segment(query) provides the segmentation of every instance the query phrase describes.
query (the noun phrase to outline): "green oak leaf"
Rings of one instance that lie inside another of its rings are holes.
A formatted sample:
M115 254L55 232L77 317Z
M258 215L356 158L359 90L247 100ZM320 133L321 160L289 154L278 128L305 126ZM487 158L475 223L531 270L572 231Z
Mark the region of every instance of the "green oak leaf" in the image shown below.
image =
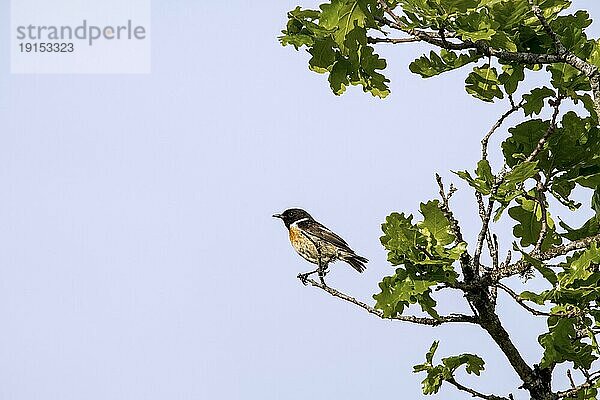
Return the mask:
M497 31L492 26L492 20L488 13L487 9L483 9L477 12L474 12L458 15L454 24L454 27L458 35L464 40L477 41L481 40L490 41Z
M529 161L520 163L513 167L505 176L504 180L504 184L508 187L514 187L518 184L520 184L533 177L537 174L538 170L537 169L538 161Z
M393 265L400 265L407 262L418 263L426 260L427 256L423 250L427 250L429 243L428 239L418 227L412 223L412 215L406 216L403 214L393 213L386 218L386 222L381 226L384 233L380 240L383 245L388 251L388 261Z
M508 129L511 136L502 143L502 147L505 159L508 166L512 167L519 163L532 153L541 138L549 128L549 121L544 121L537 119L535 120L529 120ZM539 163L542 170L547 163L543 160L548 160L547 151L543 151L535 158L541 161Z
M595 272L594 268L600 264L600 249L598 249L597 245L594 241L589 248L573 257L571 260L569 268L565 272L565 273L560 280L561 285L570 285L576 280L584 280L590 277Z
M474 188L479 192L485 195L489 195L491 193L491 189L494 184L494 177L492 173L491 167L488 160L480 160L477 165L476 173L476 177L474 179L468 171L459 171L454 173L467 182L470 186Z
M490 43L491 47L498 49L502 49L511 52L517 52L517 46L511 37L508 36L505 32L501 31L496 31L490 39Z
M540 235L542 226L542 211L536 201L524 199L518 199L519 205L509 209L508 214L515 220L519 222L513 229L514 236L520 238L520 246L525 247L536 244ZM547 221L548 229L546 237L542 245L542 249L544 250L550 247L561 243L560 237L554 230L554 222L547 214Z
M468 76L465 82L467 92L477 98L487 102L492 102L494 98L502 99L504 96L499 87L501 83L498 79L497 73L495 68L486 65L481 68L474 68L472 72Z
M598 117L595 110L594 105L594 101L590 94L586 93L581 94L579 92L576 97L571 97L577 105L579 100L583 103L584 107L589 114L594 124L594 125L598 125Z
M575 230L562 221L559 224L562 228L566 230L567 232L560 235L572 241L583 239L583 238L600 234L600 224L598 218L595 216L586 221L585 224L581 227Z
M309 50L309 52L312 56L309 62L310 69L319 73L324 73L329 71L336 60L335 42L330 37L324 39L316 40L313 45Z
M517 89L520 82L524 80L525 77L524 72L524 67L521 65L516 65L508 64L502 66L503 72L498 78L504 87L506 93L511 94L515 93Z
M591 206L594 211L595 211L597 220L600 220L600 187L596 187L596 188L592 197L591 202Z
M568 179L563 179L562 177L558 177L553 180L550 187L552 195L564 204L568 206L573 211L579 208L581 204L580 203L576 203L569 198L576 184Z
M410 71L425 78L433 77L442 73L456 69L475 61L482 57L472 50L467 54L458 54L455 52L442 49L439 55L435 52L431 50L429 57L424 55L412 62L409 66Z
M454 374L458 368L464 366L468 374L473 374L479 376L484 369L485 361L477 355L471 354L462 354L455 356L447 357L442 359L440 365L435 365L433 359L436 351L439 345L439 341L435 341L431 346L425 357L426 357L425 363L416 365L412 368L414 373L422 372L426 372L426 376L422 383L422 390L425 395L433 394L438 392L444 381L450 381L454 379Z
M461 354L461 355L449 357L442 359L443 365L448 368L452 375L459 367L464 365L468 374L474 374L478 376L484 369L485 364L484 360L476 355L470 354Z
M577 69L567 64L557 63L546 66L546 68L551 74L551 85L558 89L561 94L574 98L578 97L577 91L590 91L591 87L588 80Z
M361 27L365 27L365 23L368 17L365 11L366 2L362 0L348 1L350 0L331 0L330 4L323 4L319 7L321 8L320 25L328 29L335 29L334 38L340 49L344 50L346 45L345 43L347 35L357 26Z
M531 11L530 6L527 0L513 0L509 1L501 0L486 5L490 11L490 15L493 15L494 21L504 32L517 32L517 29L521 28L524 24L525 19L532 14Z
M352 69L351 63L345 59L338 59L333 65L328 79L331 88L335 95L342 95L345 91L347 86L349 86L350 82L348 78L349 73Z
M386 277L379 283L380 293L374 295L373 297L376 301L375 307L383 312L383 316L387 318L394 317L403 313L404 309L412 304L419 304L423 311L435 318L440 317L435 310L436 303L430 295L432 287L437 285L439 282L432 280L428 280L426 276L419 278L414 272L414 268L409 267L409 269L397 269L395 275Z
M520 299L533 302L534 303L540 305L544 305L546 300L545 296L540 294L535 293L530 291L523 291L519 296Z
M470 10L475 10L480 4L480 0L446 0L442 1L438 1L438 3L441 7L445 15L450 15L460 13L465 13Z
M568 111L562 118L561 125L548 140L548 147L550 151L550 157L551 165L554 169L567 172L566 177L570 177L574 174L579 177L584 175L582 170L590 166L597 166L599 162L597 155L600 150L600 132L596 126L592 123L590 118L582 118L572 111Z
M568 361L574 362L574 368L582 368L588 370L595 359L592 346L578 339L576 321L574 318L569 318L549 317L548 322L549 332L540 336L538 340L544 349L544 354L540 364L540 368L546 368L554 364L559 364Z
M554 91L544 86L545 87L539 88L535 88L528 94L523 95L523 99L526 101L523 104L523 109L526 116L529 116L533 114L539 114L543 108L545 99L556 95Z
M417 225L420 227L426 229L433 237L438 245L445 246L453 242L456 239L450 230L450 224L448 220L441 210L437 199L426 203L422 203L420 207L421 212L425 219Z

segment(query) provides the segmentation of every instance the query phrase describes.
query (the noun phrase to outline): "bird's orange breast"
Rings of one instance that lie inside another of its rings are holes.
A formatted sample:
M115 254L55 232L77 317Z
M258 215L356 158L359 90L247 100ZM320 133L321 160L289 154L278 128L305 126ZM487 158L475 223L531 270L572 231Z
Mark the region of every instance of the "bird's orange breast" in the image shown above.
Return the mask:
M289 238L292 244L298 243L300 239L302 234L298 228L294 226L290 226L289 231Z

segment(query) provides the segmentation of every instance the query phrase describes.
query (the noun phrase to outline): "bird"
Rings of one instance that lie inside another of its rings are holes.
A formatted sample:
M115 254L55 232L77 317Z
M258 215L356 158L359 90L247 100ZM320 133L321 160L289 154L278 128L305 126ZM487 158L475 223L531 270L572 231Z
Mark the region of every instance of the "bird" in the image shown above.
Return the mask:
M313 274L318 273L321 283L326 286L324 279L329 264L338 260L343 261L347 263L360 273L365 270L368 259L357 254L352 250L344 239L314 219L309 213L302 209L296 208L290 208L279 214L274 214L273 217L281 219L289 232L289 238L292 245L296 252L306 260L318 266L316 270L305 273L299 274L298 278L306 285L308 277Z

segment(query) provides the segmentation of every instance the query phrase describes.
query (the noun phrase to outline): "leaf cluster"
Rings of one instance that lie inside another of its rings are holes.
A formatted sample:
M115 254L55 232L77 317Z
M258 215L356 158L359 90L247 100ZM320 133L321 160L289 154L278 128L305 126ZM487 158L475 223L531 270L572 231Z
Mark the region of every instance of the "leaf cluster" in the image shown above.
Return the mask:
M455 283L458 276L453 264L466 249L466 244L462 242L456 243L455 236L451 233L449 219L442 213L438 199L421 204L420 210L424 219L416 224L412 222L414 216L395 213L388 216L382 227L384 234L381 238L381 242L388 252L388 261L395 266L400 266L392 276L385 277L379 285L381 292L373 296L376 301L376 308L381 309L386 317L393 317L400 314L411 304L419 304L423 311L435 318L439 316L435 309L436 301L431 297L432 291L438 285Z
M444 381L449 382L454 381L454 374L457 369L464 366L467 373L479 376L484 369L485 361L478 356L471 354L464 354L443 358L440 364L434 365L433 358L439 345L439 341L435 341L426 355L426 359L425 363L413 366L413 372L426 372L426 376L422 383L422 390L425 395L434 394L438 392Z
M348 85L361 85L364 91L378 97L386 97L389 93L388 80L380 71L386 68L386 61L379 56L367 42L367 31L380 28L375 18L382 17L383 13L374 0L360 0L356 1L340 0L333 0L321 5L319 10L308 10L298 7L288 13L288 24L279 39L283 46L291 45L298 49L306 46L311 56L308 67L313 71L319 73L327 73L331 89L337 95L342 94Z

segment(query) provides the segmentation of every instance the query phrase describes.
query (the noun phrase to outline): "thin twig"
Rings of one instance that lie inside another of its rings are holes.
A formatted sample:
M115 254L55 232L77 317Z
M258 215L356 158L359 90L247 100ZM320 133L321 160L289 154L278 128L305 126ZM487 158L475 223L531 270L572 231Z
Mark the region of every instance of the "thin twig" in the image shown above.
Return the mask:
M569 398L576 397L579 392L586 389L591 388L595 383L594 381L598 379L598 376L597 376L593 378L590 376L586 381L586 382L582 384L565 391L560 391L556 393L556 398L560 399L563 398Z
M458 390L466 392L472 395L472 397L480 398L486 400L510 400L507 398L494 395L487 395L479 392L473 389L467 387L457 382L456 382L454 378L448 378L447 382L455 386Z
M508 287L501 283L497 283L496 286L501 289L514 299L519 305L532 314L536 316L543 316L548 317L552 316L563 317L569 317L575 315L570 313L552 313L540 311L533 308L526 304L526 303L518 294Z
M542 183L541 178L538 173L536 177L537 182L536 187L536 200L541 209L541 225L539 237L533 251L541 251L543 243L547 235L548 231L548 217L546 201L545 190L547 190L546 186Z
M499 267L499 248L498 239L496 234L492 234L493 244L493 252L489 255L491 256L493 265L492 264L493 269L498 269Z
M483 195L479 192L475 190L475 197L477 200L477 204L479 208L479 218L481 218L481 222L484 222L487 214L483 200ZM488 225L488 229L485 235L485 240L488 246L488 250L492 259L492 263L497 260L497 257L493 257L496 252L490 231Z
M457 190L454 185L450 185L450 189L447 195L444 186L442 179L440 175L436 173L436 181L438 185L441 202L440 208L441 210L449 221L451 230L455 237L457 243L463 242L463 237L461 231L460 226L458 222L455 218L449 206L449 201L452 196Z
M567 376L570 382L572 389L575 389L576 387L576 386L573 379L570 368L568 369L566 373Z
M550 124L545 134L541 137L532 153L527 158L524 162L529 162L533 161L538 154L543 150L545 144L549 137L553 134L556 129L557 121L560 105L563 99L563 97L559 95L556 99L556 101L552 103L554 110Z
M502 124L505 120L507 118L512 114L521 108L524 102L523 98L519 104L515 104L511 94L509 97L511 104L511 108L501 116L491 128L481 141L482 149L482 159L486 160L488 155L487 150L489 141L491 137L494 133Z
M481 192L475 191L475 195L477 202L479 215L482 221L485 219L486 212L485 205L483 200L483 196Z
M482 227L478 236L475 252L472 261L472 268L475 272L476 275L478 275L480 263L480 258L484 242L489 232L489 225L491 218L495 201L494 198L503 182L507 172L506 166L505 165L497 175L489 196L487 208L485 208L485 214L482 219Z
M508 250L506 258L504 262L500 267L501 267L500 269L507 267L510 265L512 257L512 251L510 250Z

